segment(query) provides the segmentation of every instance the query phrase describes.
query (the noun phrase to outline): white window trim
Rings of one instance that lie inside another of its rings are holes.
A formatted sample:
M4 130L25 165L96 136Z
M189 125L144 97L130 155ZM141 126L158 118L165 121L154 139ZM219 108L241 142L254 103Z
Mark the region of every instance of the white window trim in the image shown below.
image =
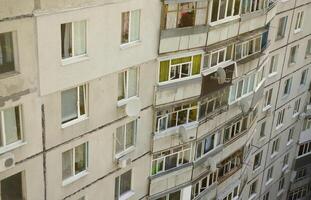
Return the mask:
M213 22L211 21L212 17L212 10L213 0L209 5L209 12L208 21L210 26L215 26L221 24L238 19L240 18L241 8L241 3L240 1L239 12L237 15L234 15L235 0L233 0L232 7L231 16L227 16L227 12L228 6L227 0L226 1L226 8L224 13L224 17L223 19L219 19L220 7L221 6L219 2L217 16L217 20Z
M136 67L131 67L127 69L120 72L118 73L126 73L126 88L124 88L124 98L117 101L117 106L120 107L124 106L125 105L132 100L137 99L139 99L139 90L140 72L140 67L138 66L134 66ZM136 90L136 95L129 97L128 94L129 87L128 89L129 83L129 73L130 69L135 69L136 71L137 78L136 83L137 88L136 86L137 92ZM119 74L118 75L119 77Z
M77 119L74 119L70 121L63 123L61 122L61 128L63 129L78 123L87 119L88 119L88 102L89 97L88 90L88 84L83 84L76 87L72 87L77 89L77 100L76 105L77 103L77 111L78 115ZM80 92L79 87L82 87L80 86L84 87L84 98L85 114L81 115L80 112L80 105L79 107L80 101ZM69 88L68 90L71 89L73 88ZM67 90L63 90L62 92L65 91ZM60 120L62 121L62 119Z
M294 30L294 34L296 34L302 31L302 27L304 19L304 11L299 11L297 14L295 24Z
M253 55L257 53L261 52L262 48L261 46L262 42L262 33L261 35L257 35L257 36L250 39L246 41L239 43L235 45L235 53L234 57L236 61L238 61ZM253 50L252 54L250 54L244 55L243 53L244 51L249 52L249 43L252 42L254 43ZM236 52L237 46L241 46L241 58L237 59L237 55ZM260 50L256 51L256 41L259 37L260 38L259 49ZM244 48L247 47L246 49Z
M63 24L71 23L72 41L71 39L72 49L72 54L73 56L66 58L61 58L61 61L63 66L79 62L90 59L88 57L87 45L88 46L87 38L88 34L87 35L88 25L87 20L80 20L78 21L74 21L70 22L62 23ZM74 42L75 35L74 32L74 23L78 22L82 22L85 21L85 48L86 53L79 55L75 56L74 53L75 53Z
M117 135L116 137L117 132L114 136L116 138L114 139L115 145L115 158L117 158L117 159L135 150L136 146L136 141L138 125L138 121L137 119L132 121L131 121L125 124L126 125L121 125L125 127L124 130L125 130L124 135L124 150L118 153L116 151ZM127 148L126 147L126 129L127 131L126 126L130 123L131 123L134 122L135 124L135 128L133 138L133 145Z
M140 44L141 42L140 37L141 39L141 9L137 9L133 10L127 11L121 13L121 15L122 17L122 14L128 12L129 14L129 21L128 25L129 23L128 32L128 42L124 43L123 44L121 39L121 41L120 48L123 49ZM139 29L139 38L138 40L130 41L131 35L131 24L132 16L132 12L134 12L135 11L139 11L139 22L140 20ZM121 22L122 24L122 19Z

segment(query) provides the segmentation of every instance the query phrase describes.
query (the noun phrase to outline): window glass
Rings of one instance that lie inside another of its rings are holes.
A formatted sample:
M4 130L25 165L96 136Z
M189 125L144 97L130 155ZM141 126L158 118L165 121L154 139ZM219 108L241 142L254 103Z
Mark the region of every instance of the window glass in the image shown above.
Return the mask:
M8 32L6 33L0 33L0 74L3 73L13 71L15 70L14 56L13 39L12 32Z
M1 181L0 185L1 191L1 200L20 200L25 199L25 197L23 193L24 187L23 188L22 172L16 174L2 180Z

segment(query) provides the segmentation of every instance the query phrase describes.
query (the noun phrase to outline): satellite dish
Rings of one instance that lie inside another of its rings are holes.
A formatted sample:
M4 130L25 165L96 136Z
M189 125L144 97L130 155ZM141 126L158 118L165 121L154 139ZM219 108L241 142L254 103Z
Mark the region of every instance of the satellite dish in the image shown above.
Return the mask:
M250 108L250 104L246 101L242 101L244 100L240 101L238 102L240 103L238 103L243 113L247 113L248 112Z
M218 83L221 84L225 83L226 79L226 74L225 70L221 67L217 68L217 72L216 70L217 75Z
M139 98L135 98L131 100L126 104L125 109L126 114L130 117L133 117L138 116L141 108L141 103Z
M182 141L186 141L188 139L187 136L186 128L182 125L180 126L179 126L178 130L179 136Z

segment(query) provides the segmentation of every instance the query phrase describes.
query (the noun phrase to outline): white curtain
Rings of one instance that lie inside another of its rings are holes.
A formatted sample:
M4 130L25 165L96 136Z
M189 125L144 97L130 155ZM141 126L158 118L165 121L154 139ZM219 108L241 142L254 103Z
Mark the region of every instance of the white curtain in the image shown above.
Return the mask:
M140 34L140 10L134 10L136 11L131 11L131 16L130 33L130 42L139 40Z
M125 126L120 126L122 127L118 127L116 131L116 153L119 153L123 151L124 149L124 138Z
M86 21L80 21L78 22L74 22L74 50L75 56L80 55L86 54Z
M73 88L62 92L61 97L62 116L62 121L63 123L69 121L78 117L77 108L77 88Z
M4 113L4 123L5 129L6 141L6 145L16 142L19 138L18 128L17 127L17 121L15 113L15 108L13 107L8 109L7 109L3 111Z
M72 166L73 160L73 151L71 150L69 150L65 152L62 155L62 178L63 180L72 176L73 175L72 172L73 164Z
M129 72L128 89L128 97L136 96L137 94L137 68L131 68L130 70L129 68Z

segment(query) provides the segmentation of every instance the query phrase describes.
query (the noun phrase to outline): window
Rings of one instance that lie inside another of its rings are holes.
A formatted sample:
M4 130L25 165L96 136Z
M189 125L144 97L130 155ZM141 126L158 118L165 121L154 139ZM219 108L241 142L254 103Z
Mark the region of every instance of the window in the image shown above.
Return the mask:
M283 190L284 188L285 178L283 177L281 177L279 181L278 190L279 192Z
M210 96L204 99L200 102L199 111L199 118L200 120L213 113L220 108L228 105L228 93L224 91L221 90L214 93Z
M222 199L223 200L230 200L238 198L238 194L239 186L236 186L233 191L232 190L229 194L225 195L227 196Z
M289 79L285 80L283 92L283 96L288 95L290 94L292 82L292 78L287 78Z
M87 157L88 151L88 143L84 143L80 145L73 148L62 153L62 177L63 181L69 178L77 175L85 171L86 171L88 162L87 161L88 155Z
M218 145L219 145L219 141L218 137L219 137L217 133L208 136L202 140L200 141L198 141L196 148L196 157L197 159L200 158L212 150Z
M288 200L297 200L301 199L306 196L307 193L307 189L308 185L304 186L298 188L293 191L290 192L288 198Z
M271 154L272 156L278 152L279 148L279 139L277 139L273 141Z
M167 150L156 153L153 154L152 163L152 175L158 174L165 171L178 167L190 162L191 160L191 145L187 144L182 146L177 147Z
M306 175L306 168L302 168L298 170L297 171L295 178L295 182L296 181L303 179Z
M129 149L135 145L135 140L137 129L137 120L133 120L135 121L130 122L125 125L121 126L116 129L116 140L115 153L118 154L119 154Z
M87 85L82 85L77 87L66 90L61 92L61 108L62 120L62 124L64 124L71 121L84 118L86 117L87 109Z
M306 84L308 75L308 69L306 69L302 71L301 75L300 84L301 86Z
M269 192L268 192L264 195L263 200L269 200Z
M213 0L211 4L212 6L211 22L215 22L219 20L228 19L229 19L235 16L238 16L240 12L240 0Z
M9 108L2 110L0 110L0 147L5 147L20 141L22 140L22 127L21 110L21 106L16 106L14 107Z
M131 190L132 175L132 171L130 170L115 178L115 200L121 199L120 198L121 196L127 194L125 193L129 193Z
M311 39L309 39L307 43L306 52L306 57L310 56L311 54Z
M290 51L289 60L289 64L295 64L297 62L298 50L298 45L291 47Z
M294 128L295 127L290 128L289 130L287 142L289 143L293 140Z
M256 11L263 9L264 5L264 0L243 0L242 3L242 14L255 12Z
M176 3L172 3L165 5L165 9L166 13L165 18L165 28L168 29L177 28L188 27L198 25L202 25L206 24L207 14L207 1L200 1L198 2L194 2Z
M273 166L269 168L267 172L266 181L266 183L271 181L273 178Z
M282 167L285 168L287 165L288 167L289 153L285 154L285 155L283 159Z
M221 167L218 168L218 179L220 179L219 182L221 182L228 178L237 170L241 167L242 163L242 153L244 153L240 150L238 150L225 159L219 163L217 164Z
M296 100L294 104L293 112L293 116L294 114L296 116L298 114L299 114L300 105L301 103L301 99L300 98Z
M249 196L250 197L255 196L257 192L257 180L255 181L250 185Z
M277 35L276 39L278 40L284 38L286 29L286 27L288 16L286 16L279 19L277 34Z
M213 172L212 172L202 178L197 182L193 185L192 186L192 198L198 197L197 196L208 188L215 183L216 183L217 179L217 171Z
M232 139L239 135L247 129L248 123L248 117L245 117L241 119L240 120L233 123L229 126L225 127L223 131L224 136L223 137L223 143L227 143L228 142Z
M122 18L121 37L121 44L124 44L132 42L138 41L140 37L140 10L132 10L134 11L123 12L122 14Z
M155 131L159 132L164 131L170 128L176 127L181 125L197 121L197 111L198 109L197 102L192 102L190 103L184 104L173 107L166 110L158 111L157 114L157 122L156 126L157 130Z
M311 142L307 142L299 145L298 156L302 156L311 152Z
M275 55L271 57L271 58L269 70L269 74L272 74L277 72L278 57L278 54Z
M304 13L305 12L301 11L297 13L297 15L295 25L295 32L297 32L301 31L303 21L303 17Z
M266 121L265 121L261 123L260 130L260 135L261 139L263 137L265 137Z
M186 57L179 58L163 61L160 62L159 81L160 83L175 80L182 79L196 75L200 74L201 68L201 59L202 55L198 54L200 55L197 55Z
M14 54L13 33L11 32L7 32L5 33L0 33L0 74L12 71L16 70L15 69Z
M81 21L73 22L61 24L61 41L62 59L64 59L77 56L85 55L86 53L86 21L85 20Z
M308 118L304 120L303 130L306 130L311 128L311 118Z
M182 196L180 189L179 191L173 192L165 195L161 197L156 199L157 200L180 200Z
M252 93L255 87L255 81L256 73L251 73L237 82L232 84L231 88L230 86L229 103L231 104L245 97L251 93Z
M257 153L254 158L253 169L254 170L255 170L260 167L262 158L262 151L258 153Z
M138 68L136 67L132 67L134 68L129 68L128 70L121 72L118 75L118 100L126 99L138 95Z
M235 59L238 60L242 59L259 52L261 51L262 35L261 35L252 39L236 45L235 50Z
M280 127L283 123L284 120L285 108L283 109L282 110L278 112L277 123L276 124L276 128Z
M213 51L209 54L207 54L204 58L204 63L203 68L207 68L214 67L222 63L224 63L233 59L233 43L225 48L220 49L215 51Z
M83 196L84 197L81 197L77 200L85 200L87 199Z
M269 90L265 92L265 101L264 105L265 107L264 108L272 106L271 105L272 96L273 92L273 88L270 88Z
M24 192L25 187L23 185L23 176L22 172L16 174L2 180L1 180L0 184L1 188L1 200L19 200L26 199Z

